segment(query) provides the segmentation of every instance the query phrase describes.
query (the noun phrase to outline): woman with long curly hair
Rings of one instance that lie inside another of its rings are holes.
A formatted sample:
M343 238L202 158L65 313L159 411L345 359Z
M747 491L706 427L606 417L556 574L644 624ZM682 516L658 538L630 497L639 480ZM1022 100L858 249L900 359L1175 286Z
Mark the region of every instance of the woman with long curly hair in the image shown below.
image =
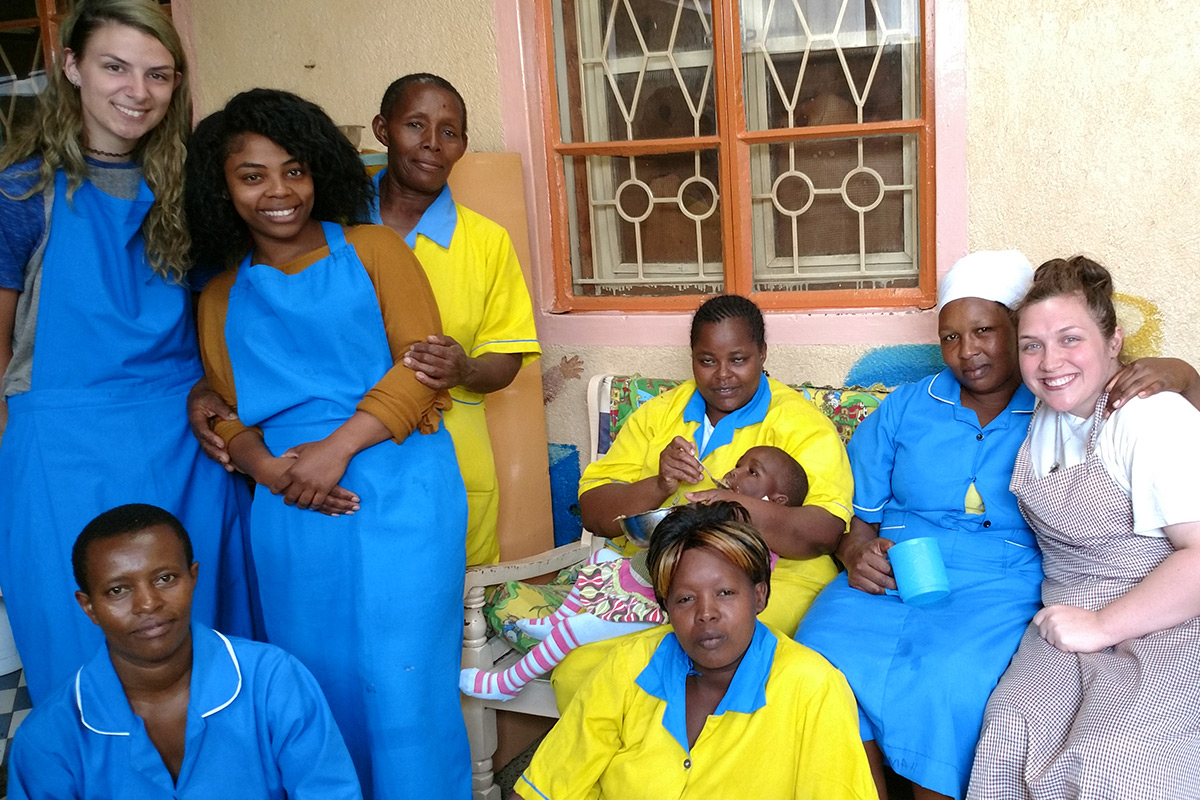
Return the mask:
M197 128L188 151L186 204L197 259L231 266L206 286L199 308L202 357L211 384L238 416L215 426L233 462L260 485L253 504L252 545L268 640L297 655L321 683L356 765L366 798L469 797L470 760L457 689L467 506L452 440L441 424L449 393L426 386L401 362L410 345L443 332L434 295L421 266L397 234L383 226L353 224L366 218L371 185L354 150L320 108L287 92L258 89L240 94ZM403 600L420 598L420 645L399 615Z
M204 457L188 430L184 399L202 373L192 317L187 234L182 205L184 147L190 112L186 65L179 38L163 10L153 0L81 0L61 26L62 59L50 75L32 124L18 132L0 154L0 358L7 425L0 454L0 583L34 703L74 674L103 639L77 611L70 565L70 544L87 521L108 508L135 500L171 509L196 536L197 558L202 565L195 605L196 619L234 634L251 634L240 517L249 500L244 486Z

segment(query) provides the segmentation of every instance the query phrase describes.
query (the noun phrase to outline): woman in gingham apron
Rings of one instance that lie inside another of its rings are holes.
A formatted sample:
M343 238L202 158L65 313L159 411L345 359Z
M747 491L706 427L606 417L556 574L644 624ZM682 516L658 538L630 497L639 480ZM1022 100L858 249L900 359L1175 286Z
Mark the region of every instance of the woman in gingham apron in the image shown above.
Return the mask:
M988 703L968 798L1193 798L1200 797L1200 513L1200 468L1194 455L1200 448L1200 414L1182 396L1166 393L1130 401L1104 420L1105 384L1117 370L1123 332L1116 327L1111 278L1101 265L1081 256L1043 263L1019 312L1019 348L1023 378L1040 401L1015 467L1011 487L1036 534L1044 557L1043 609L1034 618L1013 661Z

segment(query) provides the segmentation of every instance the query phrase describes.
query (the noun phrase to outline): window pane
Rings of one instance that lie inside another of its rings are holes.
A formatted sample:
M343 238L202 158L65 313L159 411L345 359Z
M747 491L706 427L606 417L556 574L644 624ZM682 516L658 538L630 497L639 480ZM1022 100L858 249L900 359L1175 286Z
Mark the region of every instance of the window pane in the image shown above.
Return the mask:
M61 15L69 12L74 7L76 0L53 0L54 9L54 13ZM171 0L157 0L158 5L169 6ZM29 0L31 6L35 0Z
M34 96L45 87L46 79L43 63L40 34L37 27L0 31L0 143L10 136L13 126L31 114L35 103Z
M6 21L30 19L36 19L37 15L35 0L5 0L0 5L0 21Z
M757 145L751 148L754 260L754 287L755 291L908 288L917 286L916 185L917 147L915 135L895 135Z
M682 153L623 157L586 156L567 159L565 164L569 198L574 293L581 296L657 296L712 293L723 290L721 223L718 187L718 159L715 149Z
M713 95L713 42L710 3L697 0L560 0L554 3L556 57L561 131L564 142L605 142L713 135L716 131Z
M740 7L741 17L746 123L750 130L902 120L920 118L920 37L918 0L744 0Z

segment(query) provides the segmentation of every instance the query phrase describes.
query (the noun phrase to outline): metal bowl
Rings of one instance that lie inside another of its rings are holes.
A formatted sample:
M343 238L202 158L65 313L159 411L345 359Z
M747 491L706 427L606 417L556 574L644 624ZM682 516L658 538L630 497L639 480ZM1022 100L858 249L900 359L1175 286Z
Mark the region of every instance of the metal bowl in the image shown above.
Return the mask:
M633 515L617 517L617 521L630 543L642 548L648 547L652 533L658 525L673 509L672 507L665 507Z

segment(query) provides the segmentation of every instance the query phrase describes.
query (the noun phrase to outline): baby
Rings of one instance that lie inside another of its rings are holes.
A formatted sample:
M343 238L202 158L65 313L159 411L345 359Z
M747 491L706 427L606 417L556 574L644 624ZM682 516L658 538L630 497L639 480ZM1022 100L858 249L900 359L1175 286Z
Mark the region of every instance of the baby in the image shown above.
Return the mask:
M600 549L581 569L575 584L560 608L547 617L517 620L516 628L541 642L515 664L504 670L487 671L471 668L461 670L460 690L469 696L498 700L514 699L524 685L552 669L572 650L582 645L617 637L662 624L666 618L654 595L646 564L646 550L626 559L610 549ZM801 506L808 492L807 474L798 462L782 449L771 446L756 446L746 451L724 479L731 491L789 506ZM735 505L745 522L750 521L744 510ZM771 568L778 558L772 553Z

